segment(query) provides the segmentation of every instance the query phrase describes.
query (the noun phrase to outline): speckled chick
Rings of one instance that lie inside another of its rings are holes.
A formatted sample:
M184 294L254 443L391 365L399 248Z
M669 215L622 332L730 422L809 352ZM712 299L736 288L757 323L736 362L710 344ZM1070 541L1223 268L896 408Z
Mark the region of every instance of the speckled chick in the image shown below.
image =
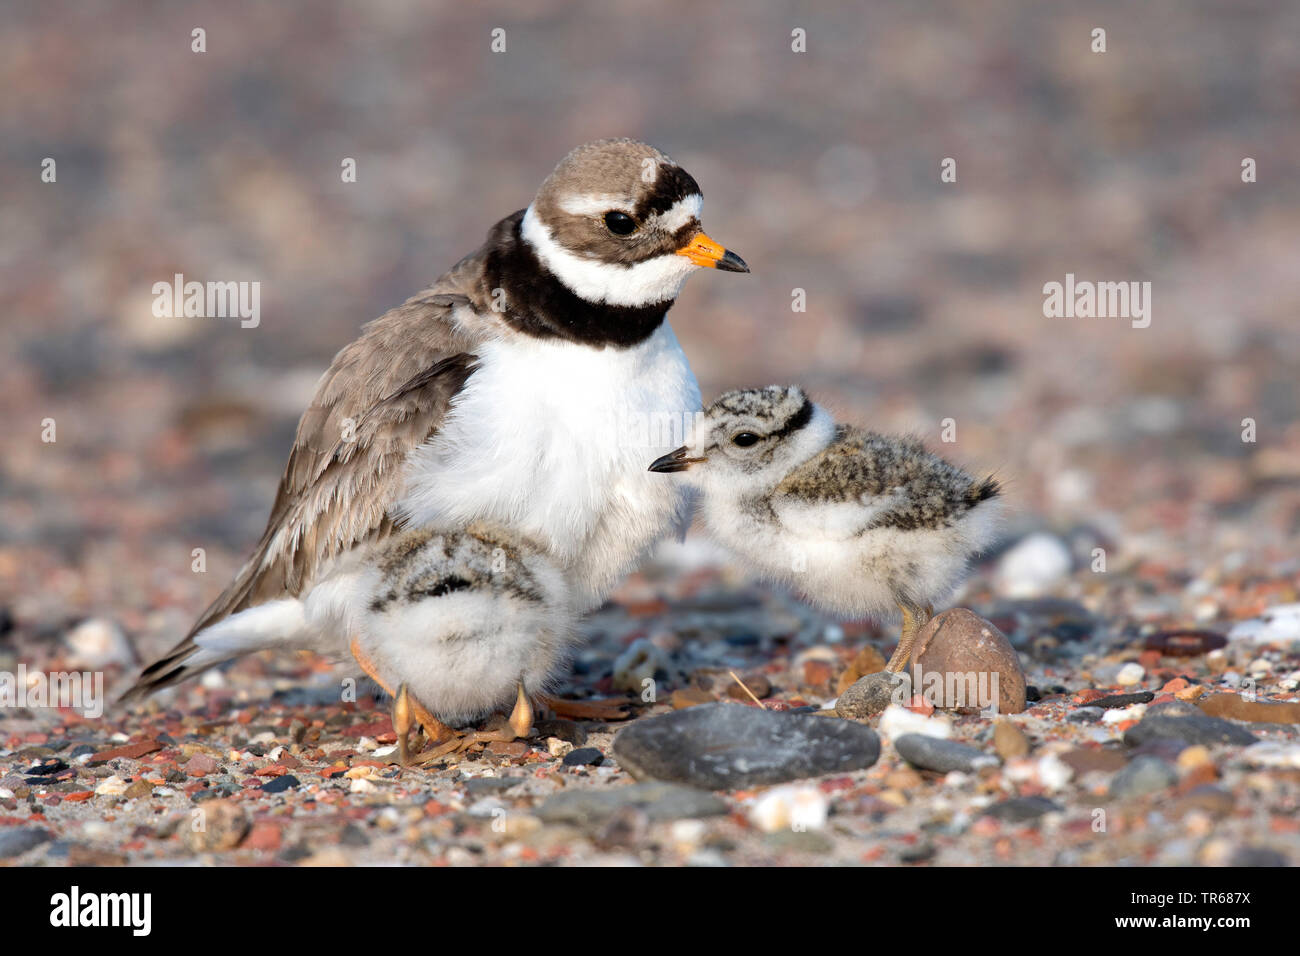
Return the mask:
M836 423L797 386L774 386L727 392L705 410L686 445L652 463L651 471L683 474L700 492L700 512L709 533L768 577L792 587L827 609L848 616L876 615L898 606L903 615L903 638L887 669L895 672L905 666L917 631L933 613L933 605L950 595L966 573L970 557L988 547L995 533L1001 487L992 477L978 479L930 452L914 438L887 436Z
M352 651L367 673L396 697L393 723L404 740L403 724L418 720L431 738L446 741L454 736L449 729L514 705L508 733L470 735L477 739L510 739L527 734L532 718L532 700L544 692L568 657L576 639L572 587L558 566L537 544L495 526L475 522L463 531L413 530L395 537L352 577L339 596L353 625Z

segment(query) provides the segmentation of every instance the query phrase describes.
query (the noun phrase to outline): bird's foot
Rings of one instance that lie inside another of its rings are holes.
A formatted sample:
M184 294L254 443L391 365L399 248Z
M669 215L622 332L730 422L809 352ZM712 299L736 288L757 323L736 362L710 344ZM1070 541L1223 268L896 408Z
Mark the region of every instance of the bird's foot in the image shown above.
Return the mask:
M483 730L464 732L456 732L437 722L445 733L435 737L429 734L429 738L435 745L412 759L413 764L423 765L453 754L464 752L475 745L496 742L511 742L531 735L534 711L522 684L518 685L516 704L510 716L504 720L498 716Z

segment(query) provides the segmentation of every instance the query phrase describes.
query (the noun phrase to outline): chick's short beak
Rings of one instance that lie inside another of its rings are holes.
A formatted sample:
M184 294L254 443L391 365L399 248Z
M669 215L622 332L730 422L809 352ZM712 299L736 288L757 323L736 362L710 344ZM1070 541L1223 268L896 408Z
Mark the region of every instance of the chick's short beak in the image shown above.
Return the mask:
M684 256L697 266L709 267L724 271L746 273L750 271L744 260L703 233L699 231L687 245L677 250L676 254Z
M663 456L654 461L647 469L652 472L671 473L685 471L693 464L707 461L702 457L687 457L688 448L683 446L670 453Z

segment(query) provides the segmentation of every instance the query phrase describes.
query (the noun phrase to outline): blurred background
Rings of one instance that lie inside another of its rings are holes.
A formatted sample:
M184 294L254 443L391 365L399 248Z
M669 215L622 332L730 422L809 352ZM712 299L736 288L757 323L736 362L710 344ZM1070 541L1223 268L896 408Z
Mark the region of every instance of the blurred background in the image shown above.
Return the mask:
M262 529L296 423L321 371L363 323L415 293L479 243L493 221L525 205L553 165L576 143L619 134L648 140L673 155L704 187L706 229L749 261L752 276L697 275L670 315L708 398L731 386L800 381L847 420L916 434L974 470L994 470L1009 484L1009 541L1037 528L1080 563L1100 540L1139 596L1207 574L1266 579L1274 599L1294 599L1300 508L1300 121L1300 5L1279 2L919 3L553 2L527 4L142 2L8 4L0 33L0 423L0 608L33 634L104 614L155 649L173 642L229 579ZM188 279L261 282L261 325L246 329L233 319L154 318L152 285L178 272ZM1044 283L1078 279L1152 282L1152 323L1143 330L1120 318L1044 318ZM357 183L340 181L344 157L357 160ZM1241 182L1243 158L1257 161L1258 183ZM43 158L57 160L57 182L41 182ZM192 549L205 548L207 573L192 573ZM956 183L939 181L946 157L956 159ZM206 53L191 52L193 28L206 30ZM955 420L956 442L940 444L943 419ZM42 420L55 419L57 442L41 442ZM1095 27L1106 29L1106 53L1091 52ZM1242 442L1244 418L1256 421L1257 442ZM791 51L794 29L806 30L806 52ZM806 312L792 312L792 290L805 290ZM504 29L505 53L490 50L495 28Z

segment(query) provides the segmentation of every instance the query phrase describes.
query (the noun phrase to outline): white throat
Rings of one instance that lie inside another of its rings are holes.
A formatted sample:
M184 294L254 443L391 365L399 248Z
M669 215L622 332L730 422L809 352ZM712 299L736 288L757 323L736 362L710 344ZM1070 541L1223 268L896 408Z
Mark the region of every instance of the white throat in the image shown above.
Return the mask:
M676 298L686 278L698 267L686 257L670 253L630 265L617 264L579 256L563 248L554 238L529 205L521 225L522 237L532 248L542 263L574 294L591 303L638 307L658 302L667 302Z

